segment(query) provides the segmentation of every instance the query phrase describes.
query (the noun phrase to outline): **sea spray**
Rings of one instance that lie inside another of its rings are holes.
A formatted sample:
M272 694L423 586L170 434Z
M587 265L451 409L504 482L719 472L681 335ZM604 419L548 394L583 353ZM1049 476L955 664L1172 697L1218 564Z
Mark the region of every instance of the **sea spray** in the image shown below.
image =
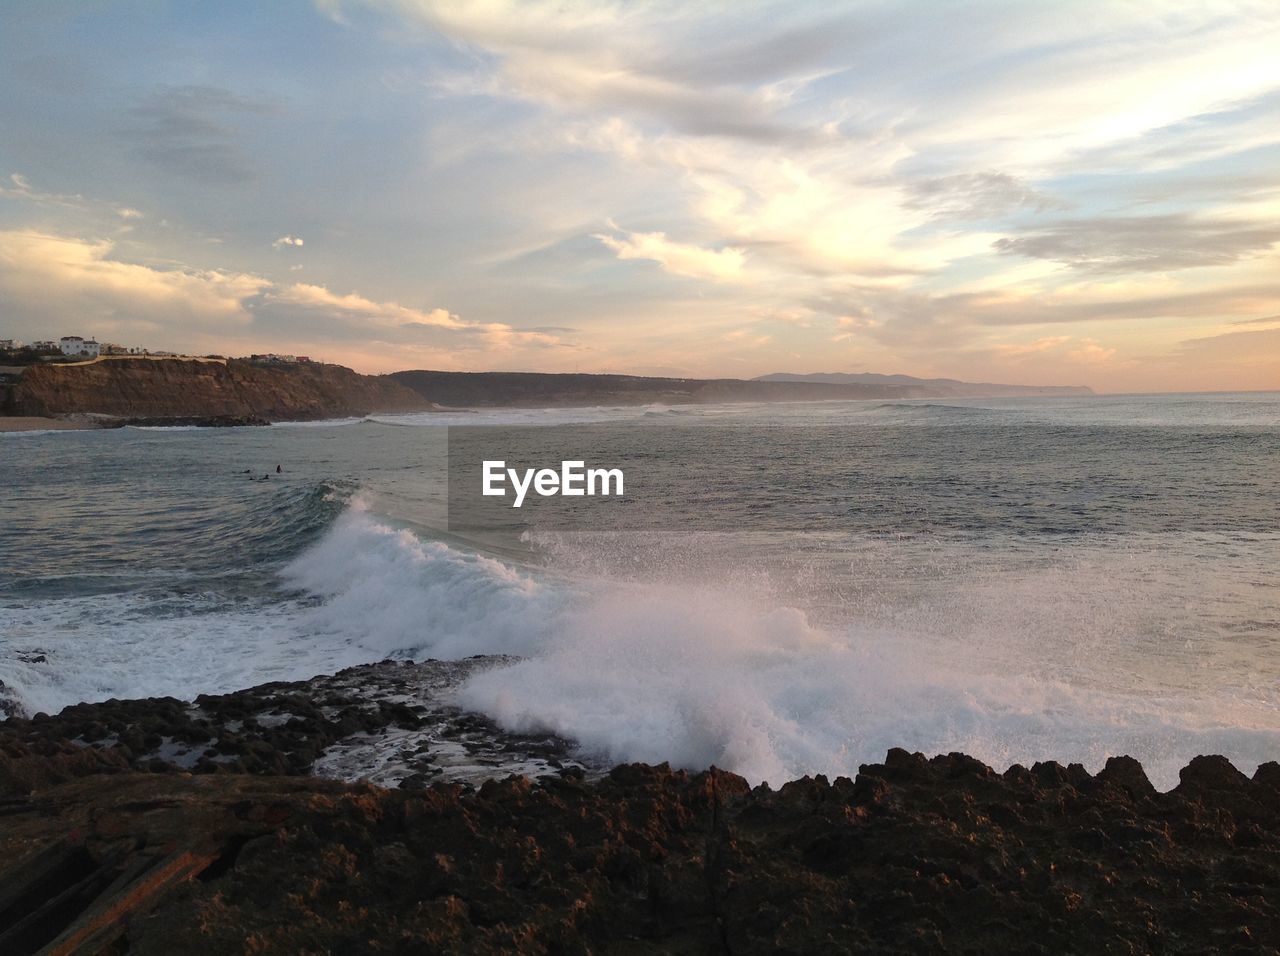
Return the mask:
M460 699L512 726L559 730L602 760L667 759L692 768L712 762L772 781L803 772L848 773L895 745L927 752L963 749L995 764L1078 759L1094 770L1111 752L1139 757L1163 787L1191 754L1220 751L1245 769L1280 754L1280 710L1273 648L1279 632L1275 398L1207 399L1183 397L1001 403L1001 407L880 409L861 405L663 410L576 410L408 415L397 424L178 432L122 430L28 437L6 462L0 559L0 681L27 713L85 700L163 694L185 698L377 660L515 653L523 659L475 679ZM740 446L734 487L773 509L790 494L821 527L797 533L753 531L754 511L705 531L708 497L673 498L663 533L501 542L448 530L431 517L445 496L429 479L444 422L617 421L615 440L650 453L679 420L726 423L761 441ZM280 461L285 471L268 482L245 482L243 469L270 470Z
M664 587L598 597L562 616L557 636L526 660L479 674L460 689L459 703L490 715L505 729L522 732L549 731L577 742L594 762L667 761L690 769L716 765L758 781L777 783L806 774L851 775L895 746L932 754L963 751L999 767L1045 759L1046 754L1097 769L1113 754L1137 755L1160 786L1173 786L1178 769L1197 753L1222 752L1246 769L1274 756L1280 743L1273 702L1205 701L1189 695L1172 699L1085 689L1020 673L1016 661L996 674L967 670L945 656L932 659L915 641L896 641L893 634L839 637L810 625L799 610L755 607L741 595Z
M1106 572L1081 559L1028 574L1019 613L1004 621L953 604L952 626L939 606L865 615L847 607L844 624L815 623L810 612L780 603L760 575L703 563L704 586L679 582L690 576L655 543L645 554L645 570L626 576L565 575L525 568L415 535L380 518L357 496L320 539L279 570L284 599L249 610L189 599L181 618L156 598L133 594L45 602L35 609L0 608L14 654L0 666L0 677L28 712L114 696L169 695L188 698L276 679L299 679L366 661L516 654L523 660L484 671L459 689L459 704L489 715L507 730L553 732L572 740L592 762L665 761L692 769L714 765L775 783L806 773L849 774L894 746L931 753L963 751L999 767L1051 758L1098 768L1112 754L1140 758L1158 786L1172 786L1178 769L1197 753L1222 752L1245 771L1280 752L1280 713L1274 688L1197 688L1106 681L1108 658L1042 642L1065 601L1083 586L1096 592L1065 628L1088 629L1090 603L1101 615L1114 600L1104 593ZM976 587L971 571L954 575L952 592L1007 608L1010 593ZM678 548L706 562L698 541L671 539L665 552ZM1115 641L1133 639L1121 615ZM731 555L729 538L717 537L716 552Z
M460 551L438 541L421 540L407 529L395 529L368 514L365 503L358 499L319 543L284 568L281 577L291 587L323 599L322 603L308 611L299 626L318 638L359 643L374 660L377 656L459 658L477 654L527 654L535 652L554 624L564 596L521 571L492 558Z
M1107 674L1108 643L1131 641L1148 617L1131 617L1107 579L1146 554L1080 552L1016 577L988 556L944 550L937 567L950 566L952 580L913 610L868 608L860 627L856 608L847 608L843 624L815 624L806 611L777 602L777 588L739 552L735 561L731 536L678 536L634 550L630 576L613 573L627 556L622 538L586 535L541 551L553 568L537 573L390 528L367 511L353 510L286 572L291 581L325 597L309 627L399 656L446 657L514 652L524 660L480 673L460 689L458 703L493 717L507 731L555 733L574 741L593 762L666 761L693 769L714 764L758 780L777 782L807 773L851 774L895 745L931 753L964 751L1000 767L1052 757L1097 768L1112 754L1137 755L1161 785L1174 785L1177 769L1198 752L1224 752L1244 768L1271 758L1280 746L1276 695L1133 686L1131 674ZM695 561L707 585L688 585ZM591 541L608 542L605 554L588 555ZM563 564L573 568L569 576L549 573ZM1084 635L1085 644L1070 646L1071 634ZM1089 637L1108 623L1100 644Z

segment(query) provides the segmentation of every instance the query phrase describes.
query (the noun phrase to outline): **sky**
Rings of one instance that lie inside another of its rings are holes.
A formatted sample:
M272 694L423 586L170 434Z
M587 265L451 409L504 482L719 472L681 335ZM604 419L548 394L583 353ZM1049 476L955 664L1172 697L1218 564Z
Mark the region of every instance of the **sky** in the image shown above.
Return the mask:
M564 371L746 377L773 372L882 372L1014 383L1088 385L1102 392L1280 389L1280 3L1092 0L992 2L504 2L500 0L222 0L218 3L0 0L0 338L40 339L75 333L117 343L200 353L295 352L373 372L410 368Z

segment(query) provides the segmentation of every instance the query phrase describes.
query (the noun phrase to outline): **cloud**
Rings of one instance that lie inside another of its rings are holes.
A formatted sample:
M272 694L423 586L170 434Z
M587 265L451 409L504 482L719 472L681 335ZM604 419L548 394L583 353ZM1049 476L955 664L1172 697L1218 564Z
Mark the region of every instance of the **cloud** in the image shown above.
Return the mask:
M1001 344L996 346L994 350L1005 357L1017 358L1032 355L1042 354L1046 352L1057 350L1072 340L1072 336L1050 336L1040 338L1030 342Z
M1280 314L1275 315L1251 319L1238 320L1232 324L1243 325L1280 324Z
M1079 363L1093 365L1106 365L1115 359L1117 352L1116 348L1106 348L1093 339L1087 338L1081 341L1079 347L1069 350L1066 356Z
M139 123L121 132L137 155L164 171L204 185L233 185L247 183L257 178L255 168L242 145L242 135L227 117L261 116L273 112L273 106L215 86L188 85L158 88L130 112Z
M1280 369L1280 329L1265 329L1249 331L1230 332L1184 340L1178 344L1179 349L1202 356L1219 359L1242 360L1250 364L1263 364ZM1273 387L1280 382L1279 378L1270 383Z
M970 317L984 325L1027 325L1055 323L1172 319L1210 319L1267 309L1280 300L1280 282L1237 285L1223 284L1201 289L1176 288L1167 292L1152 292L1110 295L1087 286L1069 292L1039 295L994 292L937 297L934 301L941 309Z
M1218 285L1201 289L1135 292L1113 295L1086 285L1049 294L1014 289L958 294L941 294L872 287L850 288L837 295L811 297L807 304L814 313L833 317L838 329L832 341L856 341L862 345L877 344L920 358L946 353L959 356L975 350L1006 360L1025 359L1040 355L1074 363L1105 358L1082 339L1065 330L1026 341L987 343L1006 330L1057 326L1149 323L1161 347L1160 330L1196 322L1217 324L1227 317L1264 311L1280 300L1280 282L1239 285ZM1079 355L1072 355L1064 348L1072 340Z
M906 207L928 211L934 219L961 221L998 218L1023 210L1038 212L1064 208L1065 203L1036 191L1025 182L1007 173L988 171L976 173L962 173L922 180L908 185Z
M718 136L765 142L788 142L796 145L819 138L818 132L789 127L771 116L770 104L761 97L732 89L691 89L661 77L595 66L565 58L513 58L508 67L512 91L576 111L593 112L598 110L617 111L656 121L680 132L700 136Z
M291 306L326 315L347 324L353 332L369 337L386 339L389 333L392 341L402 341L409 335L430 333L430 340L439 343L446 342L459 349L493 348L517 345L547 347L561 344L559 334L537 329L518 329L504 323L484 323L465 320L443 308L421 309L390 301L377 301L355 293L336 293L321 284L296 283L273 289L265 299L270 306Z
M998 366L1007 366L1010 370L1009 374L1022 374L1017 371L1030 367L1042 368L1047 364L1077 371L1110 369L1125 364L1118 361L1118 349L1105 346L1092 337L1077 337L1069 335L1041 336L1027 341L1000 342L987 347L979 347L969 350L973 357L987 356Z
M854 341L869 332L877 328L879 324L876 319L872 318L865 309L859 309L857 314L838 315L835 320L836 334L830 337L832 342Z
M301 247L305 244L302 238L290 235L286 235L280 237L273 241L272 246L277 250L287 247Z
M321 285L296 283L273 291L270 297L272 301L362 317L387 326L400 326L417 325L459 330L470 329L474 326L444 309L423 310L404 306L394 302L379 302L354 293L338 294Z
M85 209L90 205L90 201L80 194L65 194L36 190L26 176L18 173L12 173L9 178L10 186L0 185L0 195L6 198L23 200L35 203L56 205L77 209Z
M963 377L969 357L1048 376L1116 348L1109 372L1133 354L1168 353L1171 343L1279 312L1274 268L1280 189L1280 80L1275 69L1280 10L1264 3L1169 0L1159 11L1120 2L931 4L929 12L885 3L801 4L772 0L691 4L664 0L437 0L316 0L340 24L304 18L281 32L264 5L249 5L237 28L256 39L252 57L234 44L204 44L196 61L148 58L148 49L197 49L194 20L123 15L115 72L68 98L16 74L10 133L27 176L0 182L0 226L50 235L118 239L94 262L197 277L202 256L229 275L268 270L280 280L238 300L244 341L252 348L297 351L313 336L359 354L429 354L432 361L570 364L570 338L600 366L693 366L714 375L720 360L768 362L771 352L814 367L833 351L865 368L891 366ZM183 334L202 327L187 305L135 309L82 276L80 297L57 301L64 314L146 316ZM19 38L32 55L85 63L94 41L60 15L33 15L41 26ZM288 242L320 224L340 260ZM722 337L738 327L773 339L752 351ZM337 72L322 54L330 41L349 51ZM126 128L104 142L99 116Z
M1227 264L1265 252L1280 239L1280 224L1194 216L1187 214L1122 218L1102 217L1057 223L1039 232L996 240L994 247L1001 253L1056 261L1093 274L1114 274L1132 272L1163 272L1195 267Z
M662 232L635 233L626 231L622 238L604 234L595 234L595 238L615 253L620 260L642 259L659 263L664 270L676 275L722 281L742 278L746 252L742 248L726 247L714 251L672 241Z
M78 193L72 194L41 190L35 187L27 176L19 173L12 173L9 178L10 186L0 185L0 197L28 202L33 204L56 207L83 212L107 212L111 215L124 220L135 220L143 218L143 213L137 209L110 201L93 199Z
M518 247L559 250L557 283L600 270L573 230L594 219L611 225L593 238L621 260L647 260L689 282L642 284L644 271L610 270L592 290L589 322L610 322L640 295L684 319L661 333L690 343L723 341L723 314L799 316L774 323L777 349L807 348L817 357L835 339L906 364L950 351L988 349L999 327L1071 326L1070 342L1032 354L1070 366L1103 361L1110 346L1088 341L1100 322L1143 320L1163 341L1180 322L1225 320L1266 300L1272 284L1249 263L1280 238L1272 225L1280 178L1259 149L1276 143L1274 45L1280 38L1280 14L1176 1L1177 11L1154 20L1139 9L1085 1L1068 16L1055 4L939 6L928 19L893 5L810 6L754 0L733 7L638 0L629 3L487 2L463 5L432 0L326 0L328 8L376 7L438 50L450 50L421 79L440 111L484 112L500 132L461 137L479 162L527 162L529 155L582 173L548 185L544 205L575 208L575 217L544 212L545 232ZM1112 281L1117 274L1154 275L1216 265L1214 274L1166 284ZM1157 216L1124 217L1118 211L1135 198L1161 204ZM1178 158L1233 162L1228 170L1180 166ZM489 228L502 236L511 217L495 217ZM541 277L527 290L535 297L551 283ZM645 363L671 362L675 356L653 354Z
M1197 373L1210 382L1221 380L1234 390L1275 390L1280 384L1280 328L1237 332L1188 339L1179 343L1172 361Z
M1280 124L1280 91L1272 89L1241 99L1225 100L1211 110L1185 115L1168 124L1147 130L1125 141L1088 151L1076 160L1082 168L1126 173L1136 169L1168 170L1207 163L1276 143L1276 130ZM1241 186L1237 175L1227 178L1209 177L1200 187L1218 193L1236 193Z
M787 86L770 88L760 78L783 75L832 49L832 33L819 24L783 31L777 37L733 37L725 47L693 50L662 42L661 19L673 28L697 29L703 18L689 12L640 3L629 9L612 4L583 4L570 7L552 2L458 4L423 1L383 4L491 57L496 69L491 72L438 75L434 84L444 92L504 96L581 114L624 114L687 134L797 145L828 138L822 128L786 121L780 116Z
M722 340L738 347L757 348L762 348L770 344L773 340L773 336L769 334L763 334L753 329L736 329L725 333L721 336Z
M95 328L127 327L134 322L184 323L209 326L244 325L253 321L246 303L272 285L268 280L247 273L181 268L159 268L113 259L114 243L104 240L91 240L31 231L0 231L0 284L13 320L27 320L27 329L46 322L87 324Z
M144 336L152 347L207 348L226 353L238 344L247 351L268 347L296 348L309 342L351 349L383 367L404 367L403 348L431 356L434 363L456 367L458 354L480 355L481 364L526 350L568 347L562 335L574 331L560 327L520 329L504 323L469 321L443 308L417 308L333 290L314 283L279 284L253 274L175 265L158 266L121 260L113 242L31 231L0 231L0 290L11 332L35 339L74 327L83 334Z

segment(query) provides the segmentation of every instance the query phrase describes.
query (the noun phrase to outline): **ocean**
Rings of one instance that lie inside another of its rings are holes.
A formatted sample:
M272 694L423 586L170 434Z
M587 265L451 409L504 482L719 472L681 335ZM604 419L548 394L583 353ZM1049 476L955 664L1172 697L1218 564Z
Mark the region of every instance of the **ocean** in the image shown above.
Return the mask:
M0 434L0 706L8 713L54 712L74 702L161 695L184 699L381 660L510 655L455 688L456 702L514 731L560 734L591 764L637 761L720 767L775 784L804 774L851 775L895 746L930 754L963 751L999 768L1051 758L1097 770L1111 754L1132 754L1163 789L1194 754L1222 753L1247 773L1280 753L1280 393L520 410L420 414L262 428L118 430ZM629 460L628 479L649 489L642 529L539 526L472 532L451 522L442 462L448 430L459 425L524 436L539 428L579 434Z

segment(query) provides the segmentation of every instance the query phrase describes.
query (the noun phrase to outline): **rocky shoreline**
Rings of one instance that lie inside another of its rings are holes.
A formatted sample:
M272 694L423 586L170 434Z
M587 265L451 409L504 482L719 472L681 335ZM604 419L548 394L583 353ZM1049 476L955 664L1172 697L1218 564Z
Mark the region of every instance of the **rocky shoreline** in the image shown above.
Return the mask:
M535 780L564 772L599 775L605 768L591 770L570 756L570 744L552 736L507 734L482 715L462 711L448 702L448 691L475 672L510 660L499 656L481 656L460 661L380 662L296 682L274 682L223 695L202 695L189 703L171 697L75 704L53 717L42 714L0 722L0 753L25 758L0 762L0 793L41 788L79 774L133 770L153 773L314 775L353 782L366 781L388 787L419 789L433 782L478 784L517 773Z
M1219 756L1193 759L1172 792L1156 792L1135 760L1116 756L1098 773L1048 762L998 773L963 754L927 758L896 750L850 779L803 778L773 790L714 769L696 774L634 764L606 771L574 761L564 740L505 735L486 721L448 706L445 690L491 659L416 665L384 662L302 682L181 701L111 701L0 723L0 951L82 953L489 952L1258 952L1280 947L1280 765L1268 762L1249 779Z

